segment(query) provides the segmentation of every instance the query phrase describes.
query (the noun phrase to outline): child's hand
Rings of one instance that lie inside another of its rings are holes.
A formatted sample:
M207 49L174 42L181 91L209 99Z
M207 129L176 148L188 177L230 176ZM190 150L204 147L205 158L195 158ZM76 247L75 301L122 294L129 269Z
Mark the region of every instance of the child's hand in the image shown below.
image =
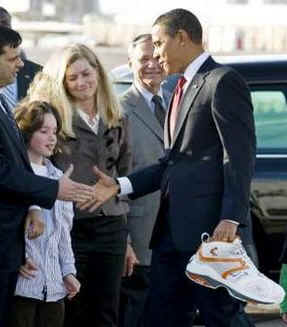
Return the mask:
M40 210L29 210L29 211L26 217L25 226L25 231L27 234L28 239L34 239L38 237L43 233L45 225L43 219L42 220L42 215Z
M69 294L68 293L68 297L69 301L71 299L79 292L81 285L80 283L74 275L70 274L68 275L66 275L63 279L64 284Z
M286 312L282 314L281 317L284 323L287 324L287 313Z
M31 259L27 258L25 264L20 267L19 272L21 276L27 279L31 279L35 277L36 275L36 271L38 270L36 266L32 261Z

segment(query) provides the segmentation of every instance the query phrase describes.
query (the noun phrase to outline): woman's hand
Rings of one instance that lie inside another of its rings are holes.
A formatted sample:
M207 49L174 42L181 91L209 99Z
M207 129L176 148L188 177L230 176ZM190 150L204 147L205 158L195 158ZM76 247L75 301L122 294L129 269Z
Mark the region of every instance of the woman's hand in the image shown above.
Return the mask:
M127 247L125 257L125 261L123 274L124 278L126 276L131 276L133 272L134 268L134 265L139 264L139 262L133 249L131 245L127 243Z

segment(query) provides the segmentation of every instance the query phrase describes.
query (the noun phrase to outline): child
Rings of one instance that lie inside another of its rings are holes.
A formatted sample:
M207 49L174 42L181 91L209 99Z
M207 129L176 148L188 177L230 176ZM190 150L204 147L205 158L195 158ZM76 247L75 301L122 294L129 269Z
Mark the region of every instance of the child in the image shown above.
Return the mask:
M15 293L15 298L12 319L12 327L24 327L62 327L64 320L64 299L67 294L70 299L79 292L80 284L75 275L74 257L71 245L70 232L72 226L73 212L72 203L57 200L51 210L42 209L45 225L43 234L38 238L31 240L26 236L26 263L21 267ZM62 172L56 168L47 158L52 155L57 145L57 136L61 128L61 120L55 108L45 102L34 101L21 104L16 110L15 117L22 132L27 148L30 161L35 174L48 177L54 179L58 179L62 176Z

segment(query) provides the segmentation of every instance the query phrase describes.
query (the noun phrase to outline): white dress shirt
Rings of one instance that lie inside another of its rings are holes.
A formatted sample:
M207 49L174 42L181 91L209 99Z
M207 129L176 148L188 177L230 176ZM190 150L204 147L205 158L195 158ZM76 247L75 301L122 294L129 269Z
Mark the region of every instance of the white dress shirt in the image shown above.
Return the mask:
M15 81L11 84L4 86L6 87L1 88L1 94L2 92L5 96L7 100L7 103L10 109L13 111L13 110L16 106L18 102L18 92L17 79L15 79Z
M99 124L99 120L100 118L98 114L96 114L94 118L91 119L89 115L87 113L80 109L77 109L77 111L79 115L90 128L96 135L98 132Z
M145 88L136 80L134 82L135 86L139 92L144 98L148 106L151 110L154 115L155 107L155 103L152 101L154 94L149 91ZM161 87L160 87L157 94L156 95L160 96L160 97L162 100L163 108L166 110L168 104L166 103L164 98L163 95L163 91Z

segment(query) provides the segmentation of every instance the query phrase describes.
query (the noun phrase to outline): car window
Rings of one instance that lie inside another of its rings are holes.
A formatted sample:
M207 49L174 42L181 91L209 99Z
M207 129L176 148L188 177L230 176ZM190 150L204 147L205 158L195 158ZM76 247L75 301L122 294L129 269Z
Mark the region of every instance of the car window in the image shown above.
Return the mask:
M122 95L131 85L131 83L126 82L122 82L121 81L117 82L114 82L113 85L115 91L118 96Z
M287 88L279 85L272 85L268 86L264 85L259 87L251 87L251 94L254 110L255 121L257 141L257 147L259 150L278 149L287 149L287 107L286 98Z

